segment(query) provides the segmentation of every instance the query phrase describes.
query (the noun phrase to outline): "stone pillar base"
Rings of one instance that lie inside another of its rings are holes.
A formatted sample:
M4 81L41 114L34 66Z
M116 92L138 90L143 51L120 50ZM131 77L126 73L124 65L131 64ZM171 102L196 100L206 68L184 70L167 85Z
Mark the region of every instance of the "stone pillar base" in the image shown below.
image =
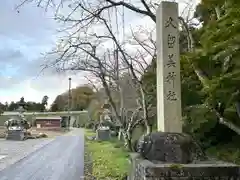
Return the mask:
M108 129L102 129L98 128L100 129L96 130L96 138L97 140L106 141L110 140L111 138L110 130Z
M138 153L131 154L131 164L132 168L129 176L131 180L240 180L240 166L224 162L210 160L201 149L201 147L188 135L181 133L155 132L144 136L139 140L138 149Z
M218 161L217 162L211 161L204 161L197 163L184 164L162 163L152 163L151 161L137 158L132 160L132 165L135 166L129 178L131 180L240 180L239 166L234 164L227 163Z
M181 133L158 132L154 132L147 135L142 136L140 140L139 141L137 150L143 158L153 162L154 161L166 162L171 163L180 163L184 164L191 163L196 160L206 160L207 158L201 148L189 135Z

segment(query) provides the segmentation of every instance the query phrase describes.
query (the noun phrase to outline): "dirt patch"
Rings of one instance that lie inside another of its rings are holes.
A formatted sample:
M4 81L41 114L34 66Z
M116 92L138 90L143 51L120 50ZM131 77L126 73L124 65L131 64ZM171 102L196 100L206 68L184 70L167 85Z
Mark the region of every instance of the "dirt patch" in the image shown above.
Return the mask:
M32 128L28 130L31 134L34 137L40 134L40 133L45 134L46 134L48 138L54 138L58 136L60 136L68 132L70 132L64 129L55 128L49 129L50 128L46 129L42 128L38 129L36 128ZM0 127L0 138L5 138L6 136L6 128L1 126Z
M60 130L43 129L42 129L33 128L32 127L30 131L32 136L36 136L40 133L46 134L48 138L54 138L58 136L60 136L66 133L66 131Z

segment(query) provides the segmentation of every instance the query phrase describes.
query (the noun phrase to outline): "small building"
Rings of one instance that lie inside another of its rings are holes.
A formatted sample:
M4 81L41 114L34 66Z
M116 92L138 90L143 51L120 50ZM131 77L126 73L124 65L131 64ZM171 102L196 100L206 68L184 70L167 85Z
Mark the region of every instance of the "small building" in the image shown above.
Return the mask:
M8 120L12 118L15 119L20 119L18 112L14 111L5 111L1 114L0 115L0 126L4 126L4 123ZM27 120L29 120L28 118Z
M61 124L62 118L59 116L50 116L46 117L36 117L35 119L35 123L37 127L38 128L61 128Z

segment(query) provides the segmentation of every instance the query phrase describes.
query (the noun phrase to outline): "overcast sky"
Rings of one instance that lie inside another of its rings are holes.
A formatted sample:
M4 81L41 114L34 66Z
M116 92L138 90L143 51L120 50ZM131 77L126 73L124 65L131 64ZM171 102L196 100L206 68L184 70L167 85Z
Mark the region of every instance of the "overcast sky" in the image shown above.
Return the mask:
M56 37L55 37L57 25L51 18L51 12L47 13L41 9L36 7L32 4L28 4L21 8L19 14L14 8L17 1L15 0L6 0L0 1L0 76L0 102L19 100L22 96L29 101L40 101L44 95L48 95L50 98L50 102L54 100L55 96L68 89L68 76L64 75L45 73L39 74L41 69L40 65L44 62L41 53L48 51L53 47L56 41ZM72 86L74 87L78 84L85 83L82 77L72 77Z
M61 75L54 73L46 72L42 74L38 75L41 69L40 65L43 63L42 55L40 54L50 50L55 45L56 39L56 30L58 26L51 17L51 10L46 13L44 10L36 7L32 4L28 4L21 8L19 14L14 8L18 0L0 0L0 102L18 101L23 96L28 101L40 101L44 95L48 95L51 103L55 99L56 95L60 94L68 89L68 79L69 75ZM87 82L81 74L77 76L72 76L72 86L75 87L79 84L84 84ZM139 18L133 18L131 15L131 21L127 22L133 26L140 23L143 23L143 19ZM147 21L145 26L148 26Z

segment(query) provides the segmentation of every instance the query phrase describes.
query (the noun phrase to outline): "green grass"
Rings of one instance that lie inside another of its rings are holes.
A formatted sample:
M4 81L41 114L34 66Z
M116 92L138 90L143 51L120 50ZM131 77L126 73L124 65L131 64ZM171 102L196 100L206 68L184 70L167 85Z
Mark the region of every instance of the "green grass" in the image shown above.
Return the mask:
M118 141L117 139L110 141L94 141L86 140L87 150L91 153L91 157L93 160L93 176L97 178L98 179L106 179L108 178L112 180L120 180L127 174L129 170L128 153L128 152L123 149L123 144ZM85 136L91 136L96 134L88 130L85 131Z

